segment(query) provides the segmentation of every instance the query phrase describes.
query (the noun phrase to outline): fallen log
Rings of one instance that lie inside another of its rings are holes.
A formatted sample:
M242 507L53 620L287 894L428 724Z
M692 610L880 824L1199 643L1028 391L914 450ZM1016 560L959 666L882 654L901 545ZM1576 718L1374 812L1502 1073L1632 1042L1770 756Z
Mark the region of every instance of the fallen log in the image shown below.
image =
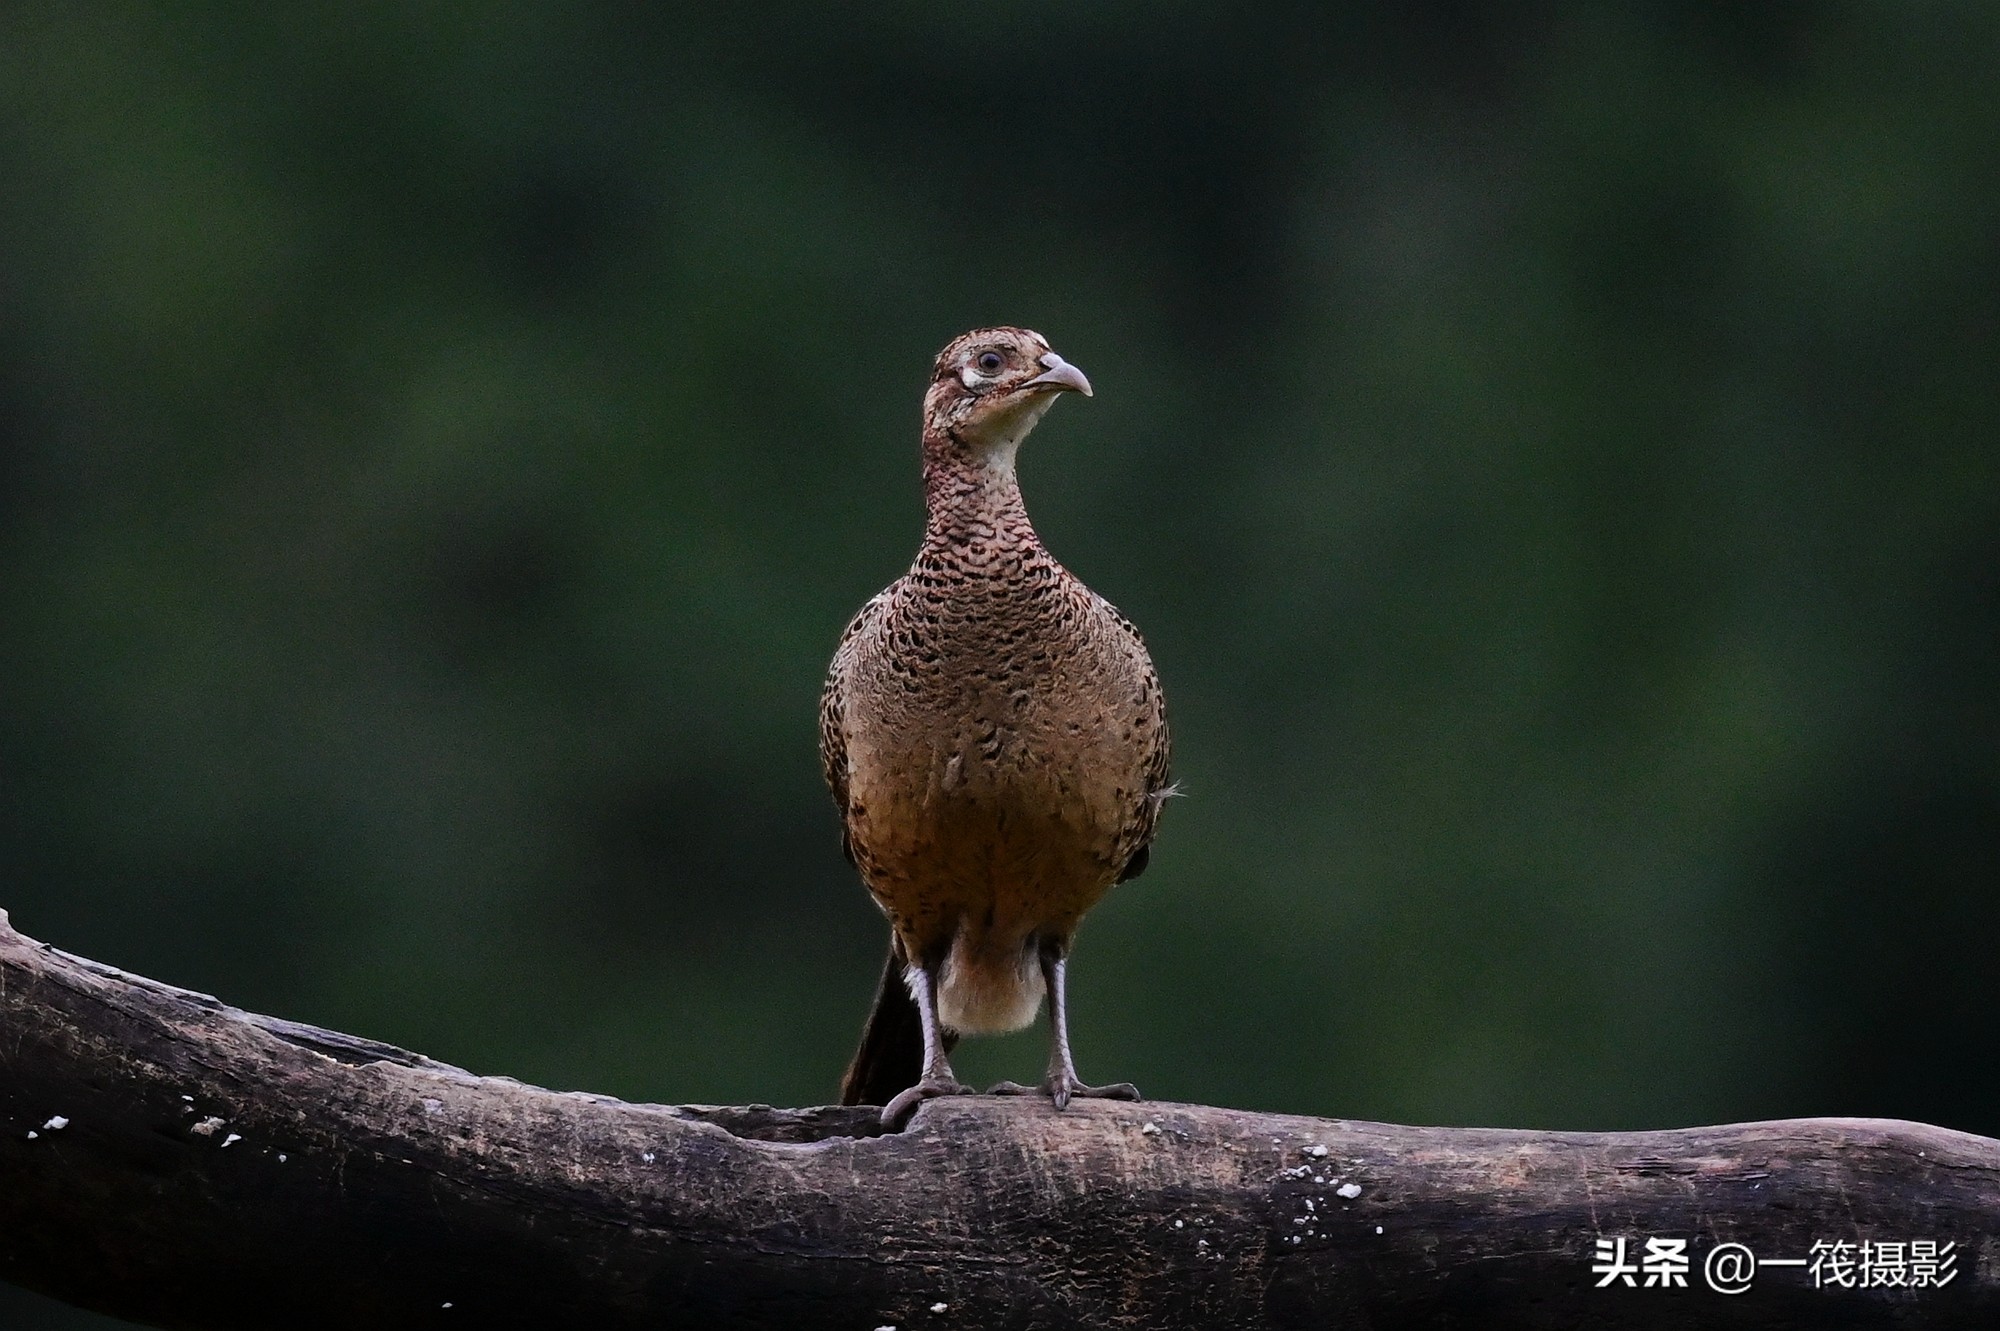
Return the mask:
M1164 1103L1078 1102L1061 1115L1039 1100L972 1097L927 1103L903 1132L884 1133L871 1110L638 1105L475 1075L383 1044L264 1016L63 953L15 933L0 912L0 1278L100 1311L161 1327L880 1328L1785 1327L2000 1326L2000 1141L1886 1119L1813 1119L1651 1132L1592 1133L1409 1127Z

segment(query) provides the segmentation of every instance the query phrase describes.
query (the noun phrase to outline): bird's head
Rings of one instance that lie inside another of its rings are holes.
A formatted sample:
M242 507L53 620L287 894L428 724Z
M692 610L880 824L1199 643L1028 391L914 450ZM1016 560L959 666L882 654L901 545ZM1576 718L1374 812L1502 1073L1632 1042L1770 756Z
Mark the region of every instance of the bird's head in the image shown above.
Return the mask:
M1041 334L1015 327L997 327L971 331L953 340L938 356L925 402L925 440L957 444L987 466L1011 467L1016 449L1062 391L1092 394L1085 374L1052 351Z

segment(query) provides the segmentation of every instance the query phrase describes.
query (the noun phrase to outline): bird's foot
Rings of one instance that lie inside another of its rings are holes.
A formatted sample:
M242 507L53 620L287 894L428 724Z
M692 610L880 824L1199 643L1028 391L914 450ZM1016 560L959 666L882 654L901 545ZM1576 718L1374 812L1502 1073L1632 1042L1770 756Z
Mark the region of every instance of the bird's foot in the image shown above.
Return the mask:
M974 1090L950 1075L940 1076L928 1076L896 1095L882 1110L881 1121L884 1126L892 1129L900 1127L923 1101L933 1098L973 1094Z
M1037 1085L1029 1086L1010 1081L1001 1082L989 1089L988 1095L1046 1095L1058 1111L1065 1109L1072 1098L1098 1098L1126 1101L1138 1101L1143 1098L1132 1083L1118 1083L1101 1086L1085 1085L1073 1075L1052 1074Z

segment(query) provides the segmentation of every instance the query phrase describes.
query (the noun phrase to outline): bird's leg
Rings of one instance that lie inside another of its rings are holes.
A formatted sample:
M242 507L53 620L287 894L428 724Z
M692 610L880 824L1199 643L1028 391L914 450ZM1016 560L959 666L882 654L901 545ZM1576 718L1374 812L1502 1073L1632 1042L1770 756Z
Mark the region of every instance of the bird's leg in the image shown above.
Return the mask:
M1070 1048L1067 1020L1065 951L1060 945L1044 944L1041 954L1042 968L1049 996L1052 1041L1049 1066L1043 1085L1058 1110L1064 1109L1072 1096L1136 1101L1141 1098L1137 1088L1128 1082L1095 1087L1086 1085L1077 1077Z
M941 1096L970 1094L973 1090L957 1079L948 1063L942 1027L938 1016L935 973L930 967L912 962L907 971L908 984L918 1010L923 1048L923 1064L920 1080L894 1097L882 1110L881 1121L888 1128L898 1127L922 1101Z
M992 1088L992 1094L1030 1094L1039 1092L1048 1095L1057 1111L1064 1109L1073 1097L1100 1098L1135 1101L1142 1097L1130 1082L1093 1087L1082 1083L1076 1073L1070 1048L1067 1024L1066 984L1066 950L1061 944L1045 940L1038 951L1050 1005L1051 1051L1047 1072L1041 1086L1032 1088L1006 1081Z

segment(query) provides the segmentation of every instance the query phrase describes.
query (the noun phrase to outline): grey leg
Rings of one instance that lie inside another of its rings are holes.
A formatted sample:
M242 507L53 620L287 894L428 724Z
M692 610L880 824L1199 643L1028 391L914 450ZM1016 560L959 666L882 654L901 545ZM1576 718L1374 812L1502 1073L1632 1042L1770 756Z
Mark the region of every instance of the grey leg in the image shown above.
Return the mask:
M1063 947L1050 943L1041 948L1039 957L1050 1004L1051 1050L1047 1073L1041 1085L1035 1089L1006 1081L992 1088L992 1094L1026 1094L1040 1092L1048 1095L1057 1110L1065 1109L1072 1097L1099 1098L1136 1101L1142 1097L1131 1083L1119 1083L1094 1087L1082 1083L1076 1073L1069 1043L1066 992L1066 956Z
M912 963L907 970L907 979L918 1010L923 1046L923 1070L919 1081L895 1096L882 1111L881 1120L886 1127L898 1127L922 1101L940 1096L970 1094L973 1090L957 1079L949 1065L937 1008L935 975L932 969Z

